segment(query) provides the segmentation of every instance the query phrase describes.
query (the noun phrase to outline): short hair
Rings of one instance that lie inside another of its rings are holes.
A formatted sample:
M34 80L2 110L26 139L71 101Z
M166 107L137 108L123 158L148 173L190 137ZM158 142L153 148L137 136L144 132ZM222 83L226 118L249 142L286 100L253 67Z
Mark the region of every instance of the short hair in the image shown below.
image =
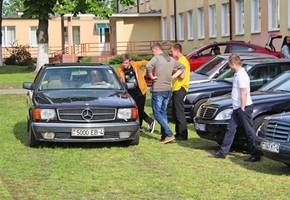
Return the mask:
M241 59L240 58L237 54L233 54L229 56L228 60L229 64L237 64L241 65Z
M131 61L131 55L127 53L126 53L122 55L121 58L122 61L129 60Z
M177 43L175 44L170 48L176 49L174 50L179 50L180 53L182 53L182 48L181 44Z
M215 45L214 50L220 50L220 49L217 45L216 47Z
M163 51L163 48L161 44L160 43L156 43L152 45L151 50L154 48L158 48L159 50Z

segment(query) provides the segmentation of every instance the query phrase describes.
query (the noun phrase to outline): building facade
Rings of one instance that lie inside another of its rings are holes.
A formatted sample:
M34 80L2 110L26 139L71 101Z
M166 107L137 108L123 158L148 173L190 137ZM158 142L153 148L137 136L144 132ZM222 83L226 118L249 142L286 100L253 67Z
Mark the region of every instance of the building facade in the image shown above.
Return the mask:
M136 0L135 5L125 7L119 4L118 7L118 13L113 14L109 20L101 20L92 15L81 15L71 19L71 31L68 31L68 16L65 17L63 23L61 17L54 17L49 20L49 40L50 56L60 53L67 53L68 44L69 37L72 45L72 53L78 56L109 56L121 54L125 52L134 53L151 53L150 46L156 42L161 42L165 45L169 45L177 41L182 44L184 54L188 54L195 49L209 43L221 41L234 40L239 40L254 43L263 46L267 45L269 34L290 35L290 0ZM24 19L20 18L3 18L2 25L2 46L3 58L9 55L9 47L16 45L28 45L33 56L37 55L37 47L36 32L38 24L38 19ZM274 47L280 51L282 41L275 40ZM63 52L62 43L65 47L65 52Z

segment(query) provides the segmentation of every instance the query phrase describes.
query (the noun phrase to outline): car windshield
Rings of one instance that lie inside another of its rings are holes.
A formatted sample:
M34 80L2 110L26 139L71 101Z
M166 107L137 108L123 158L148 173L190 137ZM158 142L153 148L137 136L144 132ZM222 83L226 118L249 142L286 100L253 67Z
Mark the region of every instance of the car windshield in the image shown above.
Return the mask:
M219 81L228 82L233 82L233 79L235 72L230 69L229 69L222 74L215 80ZM254 66L247 64L242 64L242 65L245 69L246 73L247 72Z
M290 92L290 71L288 71L278 76L273 80L259 89L259 91L265 92L266 91L285 91Z
M227 60L219 56L216 56L209 61L202 65L196 70L195 69L195 73L201 74L204 75L209 76L217 70L215 69L217 69L221 66L226 62L227 62Z
M54 89L81 89L85 88L112 89L122 89L121 83L115 73L111 68L103 67L69 67L65 66L67 67L49 68L45 71L41 81L38 88L39 90Z

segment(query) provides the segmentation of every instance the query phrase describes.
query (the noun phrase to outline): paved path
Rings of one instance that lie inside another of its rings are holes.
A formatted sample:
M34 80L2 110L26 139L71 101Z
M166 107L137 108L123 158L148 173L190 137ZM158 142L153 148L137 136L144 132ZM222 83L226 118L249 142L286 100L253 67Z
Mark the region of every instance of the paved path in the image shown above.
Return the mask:
M0 94L26 94L28 90L22 89L0 89Z

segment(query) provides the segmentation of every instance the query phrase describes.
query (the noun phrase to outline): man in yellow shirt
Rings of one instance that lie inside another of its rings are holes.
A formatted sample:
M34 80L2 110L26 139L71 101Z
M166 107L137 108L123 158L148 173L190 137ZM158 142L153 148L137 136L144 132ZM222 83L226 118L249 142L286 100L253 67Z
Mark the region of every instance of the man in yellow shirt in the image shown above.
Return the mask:
M187 140L188 138L188 134L186 118L184 111L184 99L188 90L190 78L190 65L187 59L183 54L182 51L182 47L179 43L175 44L171 47L170 52L174 58L178 60L179 62L185 66L185 71L179 76L172 80L172 116L175 122L175 133L176 131L175 138L177 140Z

